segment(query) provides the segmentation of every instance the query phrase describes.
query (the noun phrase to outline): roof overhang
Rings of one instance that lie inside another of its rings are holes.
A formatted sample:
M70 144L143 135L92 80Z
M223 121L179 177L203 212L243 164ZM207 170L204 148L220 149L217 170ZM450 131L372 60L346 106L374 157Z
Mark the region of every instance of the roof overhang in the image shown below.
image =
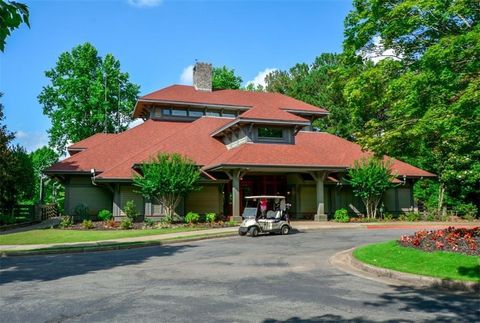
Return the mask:
M250 109L253 107L251 106L240 105L220 104L201 102L194 102L184 101L168 100L146 99L141 98L137 100L134 111L133 117L140 117L144 111L143 111L147 105L171 106L184 107L203 108L220 109L237 110L241 110L245 111Z
M328 166L306 165L277 165L255 164L218 164L205 168L205 170L212 171L226 170L239 169L244 169L250 172L263 172L267 171L278 172L298 172L321 171L344 171L347 169L343 167Z
M282 108L282 110L291 113L301 115L310 115L325 116L331 114L327 111L318 111L306 110L291 108Z
M282 125L299 126L297 125L304 126L309 126L311 122L307 121L290 121L282 120L268 119L250 118L246 118L238 117L230 122L211 133L211 136L214 137L219 135L223 133L227 129L237 124L250 124L254 123L256 124L277 125Z

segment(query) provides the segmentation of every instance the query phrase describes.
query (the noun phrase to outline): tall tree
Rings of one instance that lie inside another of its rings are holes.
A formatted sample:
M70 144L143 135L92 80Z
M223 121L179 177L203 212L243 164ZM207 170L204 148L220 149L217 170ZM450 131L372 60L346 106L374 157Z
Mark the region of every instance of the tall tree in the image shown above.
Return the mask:
M10 168L12 164L13 155L10 146L11 142L14 138L14 133L10 132L7 128L3 123L5 118L4 113L4 108L2 103L0 101L0 178L3 178L0 182L0 209L5 207L9 204L12 204L13 199L10 194L11 177ZM3 95L3 93L0 93L0 99Z
M388 2L371 0L356 0L353 9L346 19L346 37L344 45L347 54L358 59L358 54L367 51L380 41L384 48L392 48L399 61L385 61L352 78L346 89L349 105L365 108L373 114L367 117L364 129L358 136L359 143L381 154L385 153L405 160L438 174L440 183L438 201L439 208L446 199L445 194L449 195L452 204L473 202L480 204L480 108L480 27L478 23L480 16L480 3L476 1L445 1L437 0Z
M29 13L28 6L22 3L17 2L13 1L8 1L0 0L0 51L4 52L7 37L10 36L12 31L17 28L24 22L30 28L29 19Z
M234 69L230 69L225 66L221 67L214 67L213 69L212 82L212 86L214 90L227 89L239 89L241 85L242 81L242 77L235 75Z
M52 149L48 147L44 146L30 153L30 159L31 159L34 171L35 184L34 193L34 201L40 201L43 199L44 202L50 203L55 202L55 197L59 188L57 183L53 180L45 177L42 172L46 168L52 165L57 162L59 157L57 153Z
M124 131L130 122L132 110L139 93L139 86L129 81L129 74L120 70L120 62L111 54L107 54L104 58L100 57L94 46L89 43L85 43L76 47L70 52L65 52L60 55L55 67L44 73L50 80L50 84L44 87L38 98L43 107L44 114L51 118L52 127L48 130L50 138L50 146L54 147L61 154L69 142L76 142L99 132L106 132L110 133Z

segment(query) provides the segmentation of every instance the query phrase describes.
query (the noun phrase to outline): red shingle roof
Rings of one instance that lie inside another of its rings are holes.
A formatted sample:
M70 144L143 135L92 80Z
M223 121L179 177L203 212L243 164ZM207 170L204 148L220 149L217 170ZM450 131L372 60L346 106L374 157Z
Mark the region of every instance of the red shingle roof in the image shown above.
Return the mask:
M173 85L166 88L148 94L140 98L135 108L134 117L140 117L145 103L154 101L163 102L182 103L229 106L248 108L240 117L245 118L292 121L309 121L306 119L286 111L298 111L298 113L323 114L328 114L326 110L278 93L244 91L240 90L216 90L211 92L203 91L197 91L193 86Z
M71 145L66 149L71 150L80 150L94 147L95 146L106 141L114 136L115 136L115 134L107 133L98 133L94 135L83 140L77 142Z
M225 144L209 135L215 130L232 121L226 118L202 117L190 123L159 121L149 120L138 126L122 133L105 137L105 141L72 156L48 168L47 173L78 172L88 172L93 168L100 173L98 177L106 180L111 179L131 179L133 166L146 161L160 152L178 152L191 158L206 170L221 166L238 165L251 166L260 165L294 167L308 166L314 168L347 168L352 166L355 160L370 154L362 151L360 146L331 134L314 132L299 132L295 139L295 144L273 144L247 143L227 151ZM422 176L426 177L435 175L403 162L394 159L393 169L397 174L415 177Z

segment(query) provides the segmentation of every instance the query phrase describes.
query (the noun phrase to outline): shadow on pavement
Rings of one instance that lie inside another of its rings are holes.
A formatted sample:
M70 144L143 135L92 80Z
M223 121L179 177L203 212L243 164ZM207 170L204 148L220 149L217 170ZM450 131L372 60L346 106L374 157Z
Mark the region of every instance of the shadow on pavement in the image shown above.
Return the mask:
M401 286L391 286L395 291L385 293L378 295L379 302L364 302L365 310L372 307L385 308L398 308L399 313L403 312L423 314L431 314L432 318L425 322L479 322L480 318L480 298L478 294L465 292L445 292L424 288L417 288ZM292 317L285 320L278 320L270 318L264 320L263 323L298 322L400 322L416 322L420 320L411 320L403 318L392 318L388 320L372 320L362 316L350 317L340 315L328 314L306 318L299 316Z
M0 285L21 281L50 281L73 276L82 275L90 272L106 270L116 267L140 264L150 258L171 256L186 249L196 247L191 245L166 245L143 248L103 252L91 252L79 254L67 254L43 256L12 257L0 259Z

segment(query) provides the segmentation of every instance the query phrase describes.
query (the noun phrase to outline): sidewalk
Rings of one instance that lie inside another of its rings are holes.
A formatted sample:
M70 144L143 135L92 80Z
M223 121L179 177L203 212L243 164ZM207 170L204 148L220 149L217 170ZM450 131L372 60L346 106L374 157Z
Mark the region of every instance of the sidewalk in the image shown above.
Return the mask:
M115 245L136 243L145 245L159 243L168 241L185 240L197 238L202 239L216 237L224 237L237 235L238 227L231 227L227 228L221 228L193 231L154 235L106 240L87 242L63 243L46 244L24 245L0 245L0 252L32 251L40 249L45 250L45 249L90 248ZM480 226L480 222L461 222L457 223L451 222L447 223L443 222L421 222L373 223L347 223L325 222L303 221L292 221L291 226L296 230L303 232L313 230L336 229L415 229L437 229L446 228L450 226L461 227L471 227ZM45 227L45 221L35 226L35 229ZM15 230L25 229L22 231L32 230L34 226L16 229ZM4 233L13 233L14 229L9 231Z

